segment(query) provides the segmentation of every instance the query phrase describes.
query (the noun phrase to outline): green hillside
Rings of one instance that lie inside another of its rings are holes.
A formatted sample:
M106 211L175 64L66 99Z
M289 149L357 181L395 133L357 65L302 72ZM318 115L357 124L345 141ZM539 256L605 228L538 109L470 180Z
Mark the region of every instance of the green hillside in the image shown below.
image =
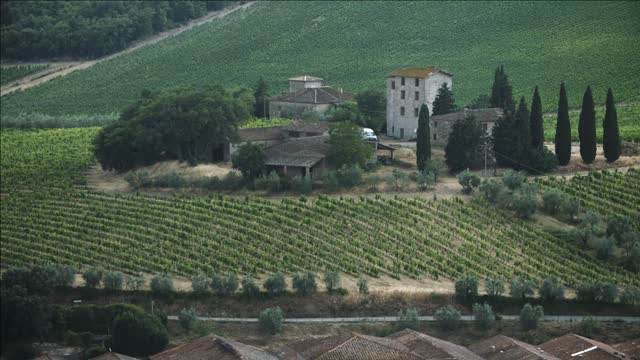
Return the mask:
M383 88L385 74L396 68L412 66L437 66L454 73L454 88L458 102L462 104L489 90L496 64L504 64L513 83L516 96L525 95L530 98L534 85L540 85L544 110L555 111L560 80L566 80L571 107L578 107L586 84L592 85L597 103L604 103L607 86L613 87L618 101L640 100L640 3L634 2L262 2L248 9L137 51L17 94L2 97L2 118L6 119L21 113L42 113L54 115L110 113L121 109L144 89L156 89L186 83L201 85L219 83L225 86L251 85L262 75L275 90L284 90L287 77L304 74L323 77L327 83L355 92L368 88Z

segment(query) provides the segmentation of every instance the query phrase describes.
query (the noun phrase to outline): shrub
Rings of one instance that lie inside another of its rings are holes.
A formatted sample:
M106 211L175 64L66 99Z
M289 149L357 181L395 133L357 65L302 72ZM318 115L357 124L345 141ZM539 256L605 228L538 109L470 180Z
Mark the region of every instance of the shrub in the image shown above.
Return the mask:
M118 291L123 289L125 276L122 272L118 271L109 271L105 273L103 280L105 290L114 291Z
M622 293L620 297L620 302L624 304L631 305L640 305L640 289L639 287L627 286Z
M533 169L540 173L545 173L549 172L554 169L558 167L558 161L556 155L545 147L541 148L537 148L529 149L526 154L526 162L528 167Z
M510 296L515 299L520 299L525 302L526 297L534 294L534 286L533 282L527 279L521 277L517 277L519 278L513 279L510 283Z
M615 240L613 236L609 237L599 238L591 237L588 241L590 247L596 251L596 255L598 259L605 260L610 259L614 253L615 244Z
M72 286L75 280L76 269L72 266L60 265L52 265L55 274L55 278L53 281L56 287L68 287Z
M474 276L467 275L463 275L462 277L456 280L455 285L455 291L456 297L461 303L466 304L470 304L477 298L478 294L478 278Z
M137 276L133 275L127 277L127 288L135 291L140 290L144 287L145 281L144 277L141 273Z
M508 170L502 175L502 180L505 186L511 190L515 190L521 187L525 182L527 178L525 173L520 171Z
M157 273L152 277L150 286L152 293L159 295L167 295L175 292L175 290L172 277L168 274L161 273Z
M178 319L181 326L184 330L189 331L192 329L194 324L197 320L197 315L195 309L191 307L191 308L188 309L184 308L179 312Z
M574 332L579 335L587 337L592 337L597 332L598 328L598 322L590 317L585 318L576 325Z
M265 190L270 192L275 193L282 191L283 189L280 177L276 172L271 172L266 176L262 175L254 181L254 187L258 190Z
M462 186L462 193L469 194L473 192L473 190L479 186L481 181L479 177L471 172L467 169L457 175L459 184Z
M621 215L615 214L617 215L612 216L607 223L607 228L606 232L607 236L613 236L615 239L618 245L621 245L622 243L623 234L635 231L633 225L629 218Z
M399 311L398 318L397 326L399 330L406 329L417 329L418 325L418 321L419 316L418 312L416 308L410 308L405 311L401 310Z
M253 277L249 276L245 276L242 280L241 284L242 286L242 293L245 297L252 298L256 298L260 296L260 289L256 283L255 279Z
M297 175L291 179L290 184L291 191L301 194L307 194L311 193L312 189L312 179L298 175Z
M368 283L367 279L362 276L357 280L358 292L361 294L368 294L369 292Z
M424 171L416 173L416 178L415 180L417 185L420 190L426 190L430 188L436 182L435 179L436 178L434 174L426 171L425 169Z
M437 183L437 178L443 174L444 174L447 169L447 167L444 161L437 159L430 159L425 162L425 166L423 172L424 173L431 174L433 177L433 181Z
M563 192L557 189L551 189L545 191L542 196L543 204L542 208L545 213L552 215L556 214L559 210L565 196Z
M516 213L519 218L523 219L527 219L534 214L537 206L537 202L535 194L529 193L521 190L514 193L512 202L512 206Z
M404 172L401 171L397 169L394 169L391 175L388 180L391 187L393 187L396 191L400 191L404 189L408 184L410 181L410 176Z
M255 179L262 174L265 166L264 161L264 155L262 147L259 145L255 144L248 142L250 143L245 143L239 147L232 157L232 167L239 170L244 178L248 180L252 180Z
M327 271L324 275L324 281L326 288L329 293L332 293L339 289L340 285L340 276L338 272L336 271Z
M282 310L278 306L273 308L268 308L260 312L259 319L260 328L264 331L270 334L274 335L278 333L282 332L282 325L284 317Z
M211 280L211 287L215 293L222 295L229 295L234 294L237 290L239 286L239 282L238 278L236 274L231 272L227 272L223 274L216 274L212 275Z
M580 211L580 205L579 201L575 198L570 196L564 196L559 208L560 213L567 219L570 221L575 221L576 218Z
M102 280L105 271L99 268L90 268L84 272L82 276L85 281L85 286L89 288L97 288Z
M263 286L267 292L271 295L275 295L285 292L287 287L286 280L283 274L279 272L277 272L268 276L264 282Z
M534 306L528 303L522 307L520 314L520 323L524 330L529 330L537 328L539 320L544 316L544 312L542 306L538 305Z
M614 303L617 296L618 290L614 284L606 282L597 282L593 283L585 283L578 285L576 292L576 296L579 301L590 303Z
M211 281L207 275L203 273L198 273L192 277L191 281L191 285L193 293L198 296L206 294L209 292L209 288Z
M309 271L304 272L299 272L294 275L292 281L292 285L296 292L304 296L308 295L316 291L317 287L314 273Z
M157 353L163 350L168 343L168 336L166 328L160 322L156 317L141 311L126 311L117 317L115 321L111 332L112 336L112 347L113 351L132 356L146 356Z
M494 279L489 279L485 280L485 287L488 295L493 296L499 296L503 294L505 290L505 284L504 280L500 279L498 279L492 278Z
M479 187L479 190L483 195L486 200L491 203L497 203L499 194L504 190L503 185L499 182L493 179L489 179L487 180L483 180Z
M576 298L580 301L590 303L594 303L596 296L596 291L595 284L591 283L582 283L577 286L576 291Z
M448 331L457 329L460 323L461 315L459 311L450 305L446 305L437 309L434 315L437 324L440 329Z
M544 279L539 291L540 298L545 302L554 302L560 300L564 298L564 287L557 278L551 277Z
M487 303L481 304L477 303L473 305L472 309L474 317L475 324L477 328L484 330L488 330L494 325L495 321L495 315L491 306Z
M351 188L361 183L362 183L362 175L363 171L360 166L355 165L348 166L344 165L336 171L336 176L339 186L346 188Z

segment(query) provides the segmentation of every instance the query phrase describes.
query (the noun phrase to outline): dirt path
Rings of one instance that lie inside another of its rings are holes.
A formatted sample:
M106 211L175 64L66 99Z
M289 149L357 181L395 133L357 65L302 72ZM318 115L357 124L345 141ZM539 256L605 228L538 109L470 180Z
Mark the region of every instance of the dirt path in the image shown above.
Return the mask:
M0 88L0 97L18 90L24 90L41 84L55 78L66 75L74 71L88 68L100 62L109 60L124 54L126 54L148 45L156 43L167 38L175 36L212 20L222 18L240 9L244 10L253 5L256 1L251 1L244 4L236 6L231 6L215 12L211 12L203 17L191 21L184 25L155 35L135 43L127 49L107 56L99 59L86 61L50 63L51 67L45 70L6 84Z

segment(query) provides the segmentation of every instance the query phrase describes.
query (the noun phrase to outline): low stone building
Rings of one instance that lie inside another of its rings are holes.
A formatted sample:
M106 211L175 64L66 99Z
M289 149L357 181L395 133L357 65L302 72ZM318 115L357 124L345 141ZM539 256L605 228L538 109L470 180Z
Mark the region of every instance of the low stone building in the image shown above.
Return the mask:
M316 178L322 175L327 166L327 158L330 152L331 148L328 135L323 135L319 136L303 137L289 139L280 144L266 148L264 152L265 156L265 164L268 172L275 171L280 174L286 176L293 177L297 175L312 178Z
M445 82L451 90L452 86L452 75L442 70L432 67L424 68L406 68L395 71L387 75L386 84L386 92L387 104L386 109L387 131L387 135L397 138L406 140L415 138L418 125L418 120L419 110L422 104L426 104L431 114L432 110L432 104L439 89Z
M289 83L289 92L281 95L272 97L269 102L270 117L284 117L300 119L308 115L315 114L321 117L325 115L326 112L340 104L353 98L352 94L346 93L342 89L338 89L328 86L324 86L322 78L307 76L301 76L288 79Z
M480 122L487 135L491 134L492 130L496 123L503 115L502 109L498 108L490 108L486 109L467 110L440 115L432 116L430 122L431 142L433 145L446 146L448 139L454 124L456 121L465 119L467 117L471 116Z

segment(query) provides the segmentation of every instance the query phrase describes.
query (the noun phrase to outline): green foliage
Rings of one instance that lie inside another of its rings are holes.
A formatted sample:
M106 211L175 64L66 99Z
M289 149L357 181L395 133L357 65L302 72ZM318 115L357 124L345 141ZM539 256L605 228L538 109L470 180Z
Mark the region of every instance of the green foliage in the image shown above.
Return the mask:
M559 190L555 189L551 189L543 192L542 198L543 202L543 206L542 207L544 212L548 214L553 215L558 212L566 194Z
M113 351L132 356L148 356L162 351L168 345L168 335L166 329L155 316L146 313L142 311L129 311L123 313L116 318L111 330L112 338L112 347Z
M425 170L421 172L417 172L415 176L415 180L420 190L426 190L433 186L434 185L436 181L435 180L436 176L432 173L429 172Z
M432 115L440 115L455 112L457 109L452 91L448 88L448 84L445 82L440 87L432 104Z
M484 132L479 121L470 116L462 120L456 121L453 126L449 135L447 144L445 147L445 160L448 167L451 172L457 172L466 169L471 169L479 167L481 163L481 148L484 142Z
M157 273L153 275L151 281L150 286L152 293L159 295L168 295L175 292L175 289L172 277L166 273Z
M316 292L317 288L315 277L315 273L308 271L303 272L299 272L295 274L292 279L292 286L295 291L302 296L306 296Z
M239 170L246 180L252 180L257 178L264 173L265 161L263 149L260 145L249 142L241 145L232 157L232 167Z
M564 287L560 281L556 278L552 277L548 277L544 279L542 284L539 290L539 295L542 301L552 303L550 302L555 302L564 298Z
M386 97L384 93L377 89L370 89L357 93L354 97L356 101L359 112L359 117L355 124L372 129L377 132L381 132L386 125Z
M295 120L284 118L275 118L253 118L245 121L240 124L239 127L241 129L267 128L272 127L286 126L292 124Z
M142 274L138 274L140 275L131 275L127 277L127 288L131 290L137 291L142 289L145 283L145 280Z
M47 304L43 298L28 293L26 288L21 286L8 286L5 282L3 273L3 278L2 287L0 287L0 313L2 321L0 322L1 330L0 335L3 344L14 342L23 339L30 339L33 337L45 335L48 329L48 311Z
M396 326L399 330L409 329L413 329L413 330L417 329L419 320L419 316L418 312L416 308L408 308L410 309L403 310L401 309L398 314L398 318Z
M590 317L585 318L576 325L574 332L575 333L582 336L592 338L598 330L598 322L594 319Z
M479 282L477 277L468 275L464 275L456 280L455 285L455 291L456 297L461 303L466 304L471 304L478 296L478 286Z
M191 331L194 325L197 320L197 314L194 308L192 307L190 308L184 308L179 312L178 319L179 323L183 329L187 331L187 332Z
M447 167L444 161L439 159L429 159L429 160L425 162L425 166L423 171L427 173L432 174L433 176L434 181L437 181L438 177L439 177L446 172L447 168Z
M337 168L341 168L345 165L350 166L357 165L362 169L373 155L373 147L362 140L362 132L360 128L351 122L335 122L331 124L329 132L330 136L329 142L331 146L331 151L329 155L330 162Z
M621 151L621 147L617 116L617 112L614 101L612 89L608 88L605 115L603 122L603 148L605 157L608 162L614 162L619 158Z
M479 190L487 201L494 204L497 203L499 196L501 192L505 191L504 187L499 181L492 179L483 179L479 187Z
M578 285L576 289L576 296L579 301L590 303L613 303L617 297L618 291L617 287L613 283L597 281L598 282L583 283Z
M0 85L4 85L8 83L38 72L42 71L48 68L49 66L47 63L42 65L26 65L8 66L4 66L0 67ZM4 49L4 40L2 46Z
M527 180L527 176L526 173L520 171L508 170L503 174L502 179L503 183L508 189L513 190L519 189Z
M627 285L623 291L620 296L620 302L624 304L631 305L640 305L640 287L628 286Z
M531 217L535 212L537 205L537 200L535 192L529 192L521 190L513 193L512 201L512 208L515 212L518 217L522 219L527 219Z
M211 161L215 158L213 148L237 139L238 124L250 117L251 100L246 100L246 91L242 89L230 93L220 87L210 86L202 89L191 87L179 87L157 92L143 92L141 97L127 107L118 120L102 128L94 140L94 153L97 159L105 170L125 171L141 165L148 165L164 159L177 159L194 165L201 161Z
M362 276L360 276L357 281L358 292L361 294L368 294L369 292L368 282L366 278Z
M111 291L118 291L123 289L125 277L123 273L119 271L108 271L104 273L103 282L105 289Z
M492 308L489 304L485 303L484 304L474 303L472 309L472 311L474 316L474 320L476 327L482 330L487 330L493 327L495 323L495 315Z
M543 117L542 106L538 88L536 85L534 92L532 101L530 117L529 121L530 127L531 144L534 149L541 149L544 145L544 132Z
M571 155L571 142L572 138L571 131L571 125L568 111L569 109L566 90L564 81L561 84L559 99L558 111L555 135L555 151L559 165L566 165L569 163Z
M424 171L426 166L426 162L431 159L431 139L430 130L429 111L426 104L421 104L418 120L416 151L416 159L418 171ZM435 108L435 101L434 103L434 110Z
M268 308L259 313L259 320L260 328L265 332L272 335L282 332L282 324L284 319L284 315L280 307L275 307L271 308Z
M458 181L462 188L462 192L466 194L470 194L479 186L481 181L479 177L471 172L467 169L466 170L457 175Z
M291 179L289 184L291 191L295 192L299 194L308 194L312 192L313 187L313 183L311 179L300 175L296 175Z
M534 295L534 283L530 280L520 277L510 280L509 286L510 296L515 299L521 299L524 303L526 297Z
M407 186L411 179L410 175L398 169L394 169L388 179L388 183L393 189L397 191L401 191Z
M471 101L472 102L467 103L466 108L471 109L485 109L491 107L491 99L488 95L484 94L480 94L480 95Z
M596 119L595 108L591 88L589 85L584 94L582 106L578 128L578 132L580 141L580 153L582 158L585 163L589 164L594 161L596 154Z
M334 292L340 288L340 274L336 271L329 271L325 272L323 280L326 288L329 293L333 293Z
M280 176L274 171L265 176L264 174L255 179L254 184L254 188L257 190L263 190L271 192L276 193L283 190L283 185Z
M504 70L504 66L503 65L496 68L494 76L494 80L492 87L490 101L490 106L501 108L506 112L513 114L515 111L515 103L514 101L512 87Z
M99 286L101 281L102 281L104 274L104 270L100 268L89 268L82 274L83 278L85 281L85 286L89 288L95 288Z
M265 118L269 117L269 99L268 87L266 83L261 76L254 88L254 93L253 93L255 101L254 108L254 114L256 118Z
M542 306L538 305L533 306L527 303L522 307L520 314L520 321L521 325L524 330L529 330L536 329L538 325L539 320L541 320L544 316L544 311Z
M434 317L435 317L437 326L441 329L445 331L450 331L454 330L458 328L460 324L461 315L459 311L453 307L449 305L438 308L435 312Z
M623 238L624 234L634 231L634 225L628 217L619 214L615 214L608 219L607 225L606 236L613 236L615 239L617 244L622 245L623 243Z
M211 287L214 292L221 295L226 296L234 294L237 290L239 286L239 280L237 274L231 272L221 273L222 274L216 273L211 276Z
M276 295L282 293L286 290L287 286L285 276L280 272L275 272L277 273L270 274L265 280L263 285L265 289L271 295Z
M260 289L256 282L254 278L250 276L246 276L242 279L241 283L242 287L242 295L248 298L258 298L260 295Z
M192 290L195 295L206 295L209 291L209 287L211 283L211 279L207 275L203 273L198 273L191 278L191 282Z
M493 296L501 296L505 291L505 283L503 279L495 278L490 278L486 280L485 281L485 287L488 295Z

